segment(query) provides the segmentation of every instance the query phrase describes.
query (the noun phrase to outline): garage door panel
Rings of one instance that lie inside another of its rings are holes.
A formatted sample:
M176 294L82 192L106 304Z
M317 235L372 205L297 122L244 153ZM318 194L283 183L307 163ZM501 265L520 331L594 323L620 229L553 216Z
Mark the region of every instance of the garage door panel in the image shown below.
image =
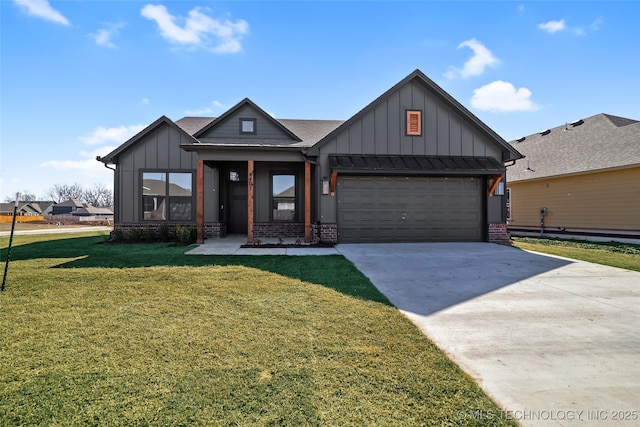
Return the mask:
M479 178L388 177L339 177L337 194L338 198L338 229L340 242L382 242L405 241L480 241L482 237L482 211L481 182Z

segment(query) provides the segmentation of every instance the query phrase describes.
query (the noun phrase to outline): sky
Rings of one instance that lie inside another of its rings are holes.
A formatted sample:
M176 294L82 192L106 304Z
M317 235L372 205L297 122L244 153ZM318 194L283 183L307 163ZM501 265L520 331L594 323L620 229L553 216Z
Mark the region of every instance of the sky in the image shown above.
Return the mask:
M164 114L175 121L185 116L219 116L246 97L276 118L346 120L418 68L507 141L603 112L640 120L640 1L536 1L532 2L392 1L185 1L0 0L0 200L13 199L16 192L28 191L42 200L54 185L113 186L113 173L94 158L105 155Z

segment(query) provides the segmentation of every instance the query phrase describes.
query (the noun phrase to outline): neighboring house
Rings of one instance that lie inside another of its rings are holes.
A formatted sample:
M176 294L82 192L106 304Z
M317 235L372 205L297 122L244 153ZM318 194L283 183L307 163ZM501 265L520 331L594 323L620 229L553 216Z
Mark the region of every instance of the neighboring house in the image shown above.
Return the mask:
M97 160L114 169L115 227L123 229L157 227L163 223L197 226L199 241L234 234L246 234L248 243L263 238L290 237L303 239L307 242L508 241L506 229L506 199L500 194L507 164L521 158L521 154L420 71L416 70L346 121L276 119L246 98L217 118L186 117L175 122L163 116L109 154Z
M99 220L104 219L113 220L113 211L109 208L101 208L89 205L78 209L72 213L73 216L78 217L89 218L92 220Z
M509 229L515 231L533 231L549 233L561 232L612 235L610 234L640 236L640 121L604 114L600 114L542 131L510 143L527 158L508 168L507 176L509 200Z
M34 201L30 202L22 201L18 201L18 207L16 212L17 216L38 216L47 215L51 211L52 207L55 203L50 201ZM0 203L0 215L13 215L15 203L11 202L12 203Z
M51 213L53 215L65 215L71 214L76 211L86 206L86 204L76 199L70 199L66 201L59 203L53 206Z

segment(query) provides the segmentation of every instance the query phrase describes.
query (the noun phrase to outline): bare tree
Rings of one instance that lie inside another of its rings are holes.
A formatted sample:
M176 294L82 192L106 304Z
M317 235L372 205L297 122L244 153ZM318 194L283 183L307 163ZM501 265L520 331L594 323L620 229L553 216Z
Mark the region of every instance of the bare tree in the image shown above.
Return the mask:
M19 201L30 202L36 201L37 197L32 193L26 190L23 190L23 191L19 193ZM7 196L4 199L6 203L10 203L15 201L15 197Z
M112 191L101 184L96 183L93 188L87 189L84 192L84 201L91 205L98 207L113 207L113 196Z
M50 199L56 203L61 203L70 199L74 199L81 200L84 198L84 189L78 184L76 183L72 185L62 184L55 184L49 191L47 195Z

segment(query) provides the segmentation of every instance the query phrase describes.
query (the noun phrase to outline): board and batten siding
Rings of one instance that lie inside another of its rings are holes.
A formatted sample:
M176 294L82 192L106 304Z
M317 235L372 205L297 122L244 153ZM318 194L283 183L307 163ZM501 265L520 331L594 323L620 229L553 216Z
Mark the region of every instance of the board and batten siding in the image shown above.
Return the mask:
M540 227L540 208L545 207L549 210L545 220L545 229L549 230L553 228L608 230L640 230L640 167L634 168L536 180L509 182L507 187L511 189L511 218L508 225L515 227Z
M454 110L450 106L420 83L414 80L405 85L381 100L364 114L320 147L319 152L319 162L321 168L316 185L320 185L319 180L330 175L328 156L333 154L392 155L476 156L485 157L493 157L502 162L502 150L478 129ZM422 136L407 136L405 126L407 110L422 110ZM321 196L320 222L336 222L335 199L328 196Z
M163 123L130 148L119 155L116 167L116 181L118 200L116 205L118 210L118 221L124 223L131 223L140 222L142 213L141 200L141 170L183 170L193 172L195 177L197 166L197 154L193 152L188 152L181 149L179 144L191 142L183 133L167 124ZM217 187L218 174L216 170L205 167L205 187L213 189ZM204 209L211 214L204 221L216 221L217 209ZM212 207L217 205L217 201L210 199L206 201ZM217 193L210 192L217 198ZM192 191L196 191L195 186Z
M197 138L204 140L211 138L238 139L237 143L246 144L246 140L257 139L291 140L291 142L295 142L290 136L268 119L260 112L249 105L245 105L215 126ZM256 134L240 134L240 119L247 119L256 119Z

